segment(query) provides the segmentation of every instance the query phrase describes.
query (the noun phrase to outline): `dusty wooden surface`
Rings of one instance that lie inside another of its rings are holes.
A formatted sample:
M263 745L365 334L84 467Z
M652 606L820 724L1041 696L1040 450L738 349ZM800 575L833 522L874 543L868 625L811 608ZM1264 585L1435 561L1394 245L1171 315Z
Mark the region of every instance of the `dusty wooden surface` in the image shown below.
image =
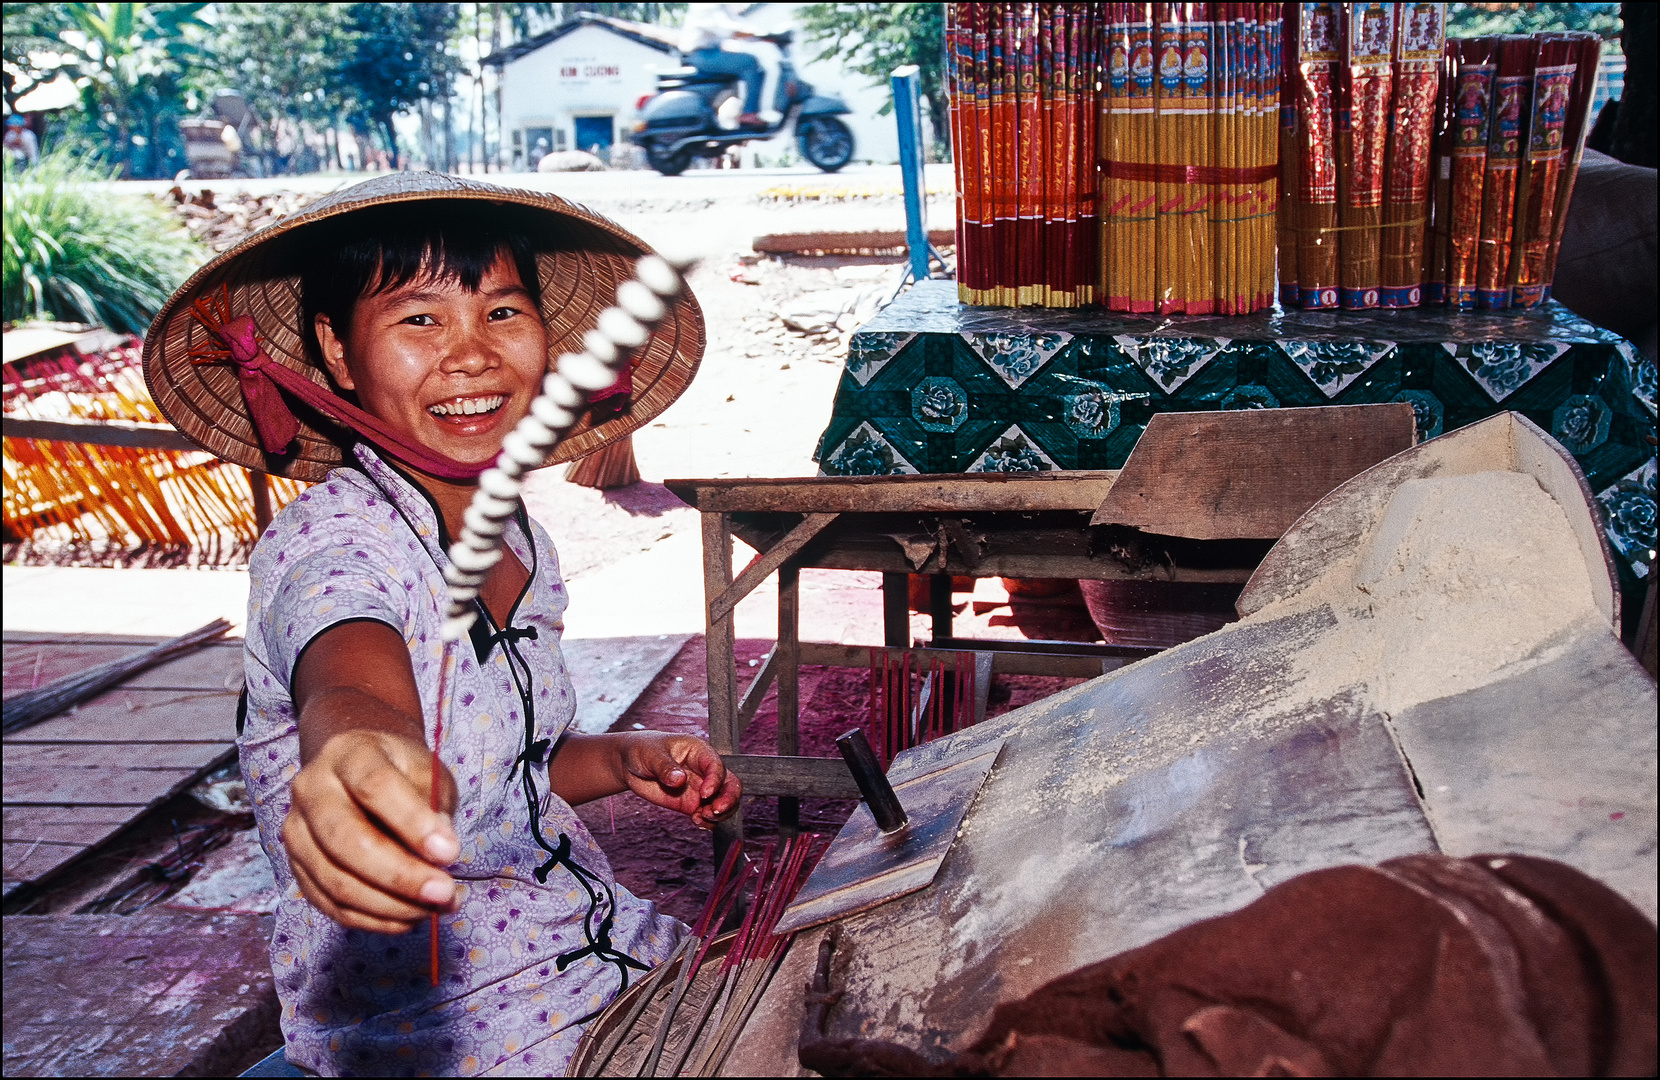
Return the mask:
M8 894L25 883L39 882L229 758L234 752L236 697L241 688L242 642L224 640L148 670L64 714L6 737L3 746L4 887ZM4 684L8 696L138 650L160 638L6 633L4 640Z
M1414 444L1415 420L1409 403L1348 406L1154 414L1091 523L1129 525L1152 533L1198 539L1278 538L1311 506L1344 481Z
M667 479L664 484L685 502L704 512L756 512L829 513L860 512L950 513L971 510L1094 510L1112 486L1116 471L1073 471L1061 473L1033 473L935 474L904 476L705 479Z
M8 1076L104 1076L234 1075L269 1048L278 1013L268 954L273 917L148 911L139 915L7 916L4 920L4 1073Z

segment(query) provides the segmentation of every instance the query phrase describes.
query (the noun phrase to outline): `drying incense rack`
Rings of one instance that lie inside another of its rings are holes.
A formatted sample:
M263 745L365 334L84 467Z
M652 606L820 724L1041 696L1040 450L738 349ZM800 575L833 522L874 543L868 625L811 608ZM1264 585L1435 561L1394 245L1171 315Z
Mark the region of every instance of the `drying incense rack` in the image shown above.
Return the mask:
M794 833L800 797L857 799L860 795L842 759L800 755L798 673L801 664L871 668L874 654L904 652L923 671L940 662L950 671L968 654L974 667L975 700L967 704L971 723L983 719L993 673L1094 678L1158 650L1075 642L963 639L952 634L952 576L1120 580L1245 584L1271 544L1307 509L1339 483L1414 443L1411 406L1398 403L1317 409L1162 414L1154 419L1123 470L815 478L667 480L665 486L702 514L710 741L752 796L778 796L780 831ZM804 567L882 572L885 642L866 646L799 640L799 575ZM739 602L775 572L778 576L778 641L741 697L737 691L733 612ZM772 686L777 685L777 756L738 753L745 731ZM908 577L912 573L930 576L933 637L923 646L910 640ZM731 556L734 535L759 553L735 578ZM742 836L742 812L717 828L717 851Z

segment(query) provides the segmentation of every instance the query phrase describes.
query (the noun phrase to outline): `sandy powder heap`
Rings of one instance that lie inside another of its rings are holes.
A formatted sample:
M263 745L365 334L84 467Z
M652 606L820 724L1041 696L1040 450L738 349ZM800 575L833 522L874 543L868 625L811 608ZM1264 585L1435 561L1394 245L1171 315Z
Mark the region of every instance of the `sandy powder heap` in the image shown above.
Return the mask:
M1255 615L1253 621L1325 603L1338 623L1298 656L1297 698L1313 701L1348 687L1363 686L1379 710L1392 714L1426 701L1471 690L1496 681L1510 664L1547 658L1533 655L1572 627L1597 615L1584 558L1564 511L1528 474L1495 471L1406 481L1398 488L1376 530L1346 566L1336 567L1307 592Z

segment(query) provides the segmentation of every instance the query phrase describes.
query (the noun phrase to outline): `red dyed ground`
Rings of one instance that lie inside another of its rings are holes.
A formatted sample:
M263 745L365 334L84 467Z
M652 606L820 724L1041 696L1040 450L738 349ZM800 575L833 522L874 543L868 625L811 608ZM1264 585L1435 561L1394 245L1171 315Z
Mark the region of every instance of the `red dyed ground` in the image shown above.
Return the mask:
M685 818L627 795L582 806L579 812L610 857L617 879L639 896L655 900L668 912L689 922L700 913L712 881L710 834L692 827ZM869 720L869 674L863 670L808 665L800 671L800 753L811 756L834 757L834 737ZM691 639L612 730L652 729L704 735L707 717L705 640L700 635ZM984 636L1091 640L1096 636L1079 599L995 607L983 601L970 606L965 595L956 632ZM1000 675L993 681L988 715L998 715L1050 695L1082 680ZM802 830L834 835L856 804L848 801L803 799L800 816ZM769 692L742 742L742 753L776 753L776 697ZM746 799L746 839L757 846L776 834L776 799ZM765 640L738 640L739 695L760 668L748 664L763 659L773 642ZM879 628L867 640L880 640Z

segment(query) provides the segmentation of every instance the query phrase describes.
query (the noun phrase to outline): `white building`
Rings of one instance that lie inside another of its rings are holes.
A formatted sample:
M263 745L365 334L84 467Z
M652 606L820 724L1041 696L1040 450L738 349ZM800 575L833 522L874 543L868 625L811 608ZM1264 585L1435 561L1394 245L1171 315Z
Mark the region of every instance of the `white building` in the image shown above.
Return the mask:
M483 62L500 68L501 122L507 141L505 152L516 168L535 168L538 147L545 142L546 150L606 148L628 139L643 103L654 91L658 73L680 66L677 28L631 22L584 12L548 31L498 51ZM821 93L841 96L853 113L844 117L855 136L855 160L891 163L897 160L897 138L893 116L877 114L891 96L888 87L845 69L833 55L819 62L811 59L817 49L806 42L794 15L799 3L751 4L740 20L762 35L793 29L797 38L791 54L799 76ZM766 42L732 41L726 47L753 52L767 72L763 106L770 108L775 93L778 50ZM748 144L763 158L777 162L794 137L787 133L772 140Z

